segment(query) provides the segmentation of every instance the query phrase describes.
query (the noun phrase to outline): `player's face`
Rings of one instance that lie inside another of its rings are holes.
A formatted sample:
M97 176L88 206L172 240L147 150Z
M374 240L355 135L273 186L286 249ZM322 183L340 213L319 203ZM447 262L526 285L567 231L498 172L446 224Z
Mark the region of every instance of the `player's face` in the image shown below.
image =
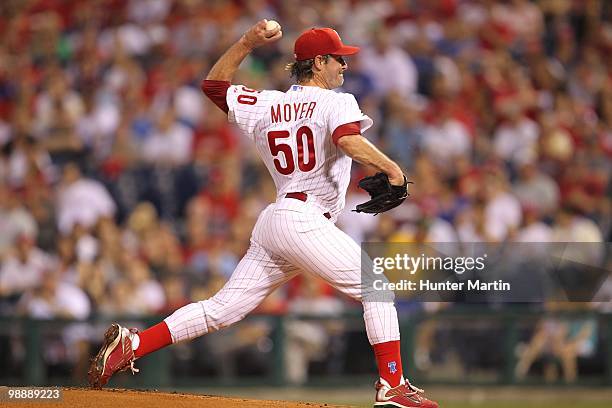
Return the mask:
M330 55L323 66L323 71L324 77L329 89L334 89L339 87L343 85L344 80L343 73L347 70L348 66L346 62L342 56Z

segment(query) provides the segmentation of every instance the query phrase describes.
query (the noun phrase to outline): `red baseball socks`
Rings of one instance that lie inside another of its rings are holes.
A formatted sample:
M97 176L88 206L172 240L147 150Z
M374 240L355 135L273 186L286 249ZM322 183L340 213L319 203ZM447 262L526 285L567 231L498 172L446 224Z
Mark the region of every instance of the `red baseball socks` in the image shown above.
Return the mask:
M172 339L168 327L164 321L163 321L137 334L132 340L132 346L134 350L134 354L137 359L153 352L171 344L172 344Z
M396 387L401 383L403 374L400 352L400 341L389 341L389 342L374 344L373 347L375 354L380 377L386 381L391 387Z

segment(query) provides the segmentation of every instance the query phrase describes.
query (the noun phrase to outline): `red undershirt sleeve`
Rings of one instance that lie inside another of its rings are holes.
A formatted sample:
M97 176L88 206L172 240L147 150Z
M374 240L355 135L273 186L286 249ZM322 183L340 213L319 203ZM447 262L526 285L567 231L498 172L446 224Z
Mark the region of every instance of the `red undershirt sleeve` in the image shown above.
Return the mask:
M231 85L230 81L208 80L204 79L201 84L201 88L205 95L214 103L227 114L229 109L226 98L228 89Z
M338 126L334 131L332 135L332 139L335 145L341 137L351 135L360 135L361 131L360 122L353 122Z

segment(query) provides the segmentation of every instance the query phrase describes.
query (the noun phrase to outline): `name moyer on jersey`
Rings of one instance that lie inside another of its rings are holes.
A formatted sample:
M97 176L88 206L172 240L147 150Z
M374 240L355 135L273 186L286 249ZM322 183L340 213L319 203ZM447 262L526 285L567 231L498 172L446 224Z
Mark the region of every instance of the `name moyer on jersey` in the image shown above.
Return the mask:
M312 118L313 113L316 106L316 102L301 102L289 104L276 104L271 107L271 119L272 123L277 123L281 121L289 122L289 121Z

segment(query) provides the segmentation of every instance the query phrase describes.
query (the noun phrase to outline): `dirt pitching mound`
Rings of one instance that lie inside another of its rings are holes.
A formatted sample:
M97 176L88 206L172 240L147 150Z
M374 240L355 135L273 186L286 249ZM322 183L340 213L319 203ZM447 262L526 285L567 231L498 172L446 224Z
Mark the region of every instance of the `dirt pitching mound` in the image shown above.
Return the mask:
M34 401L28 402L9 403L9 405L23 408L38 407L50 408L55 407L76 407L115 408L136 407L159 408L190 408L194 407L203 408L235 408L239 407L260 408L314 408L318 407L335 408L340 408L341 406L325 404L282 401L272 401L222 397L214 396L174 393L166 393L154 391L140 391L120 389L112 389L94 390L82 388L63 388L63 401L55 403L47 402L43 403Z

